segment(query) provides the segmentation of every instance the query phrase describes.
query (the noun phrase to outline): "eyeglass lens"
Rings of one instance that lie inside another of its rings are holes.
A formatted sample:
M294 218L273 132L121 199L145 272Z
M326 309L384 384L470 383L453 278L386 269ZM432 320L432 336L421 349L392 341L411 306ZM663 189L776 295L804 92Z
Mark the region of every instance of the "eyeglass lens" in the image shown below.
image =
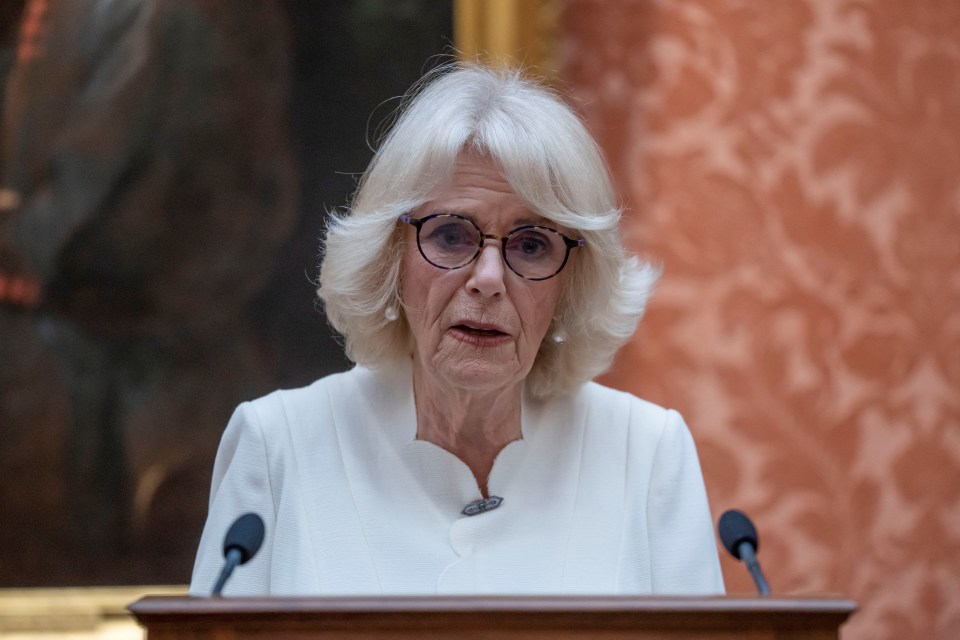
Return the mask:
M423 220L418 233L418 243L423 256L435 266L450 269L464 266L476 258L482 247L482 234L472 221L453 214L437 214ZM520 276L531 279L547 278L555 274L562 268L567 256L568 248L563 235L547 227L535 226L524 226L514 230L505 237L502 252L508 266Z

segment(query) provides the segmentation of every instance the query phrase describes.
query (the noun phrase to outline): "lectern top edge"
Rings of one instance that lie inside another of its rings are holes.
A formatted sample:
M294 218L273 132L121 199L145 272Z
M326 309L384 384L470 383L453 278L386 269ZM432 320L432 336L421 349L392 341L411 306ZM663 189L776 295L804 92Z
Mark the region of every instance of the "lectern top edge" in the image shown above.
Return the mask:
M317 612L430 612L485 611L514 612L532 611L555 612L567 611L592 612L668 611L679 612L798 612L849 615L858 608L854 601L837 596L769 598L726 596L709 597L617 596L501 596L402 596L268 597L234 597L212 598L208 597L148 596L130 605L129 609L136 615L147 615L169 611L171 607L181 612L225 613L241 609L246 612L273 612L310 610Z
M839 628L857 606L845 599L801 598L534 596L340 597L242 598L175 597L149 596L129 606L140 624L147 628L149 640L279 640L425 640L474 639L496 637L505 640L529 640L533 638L588 640L597 637L627 637L638 640L704 640L746 636L760 638L788 637L798 640L836 640Z

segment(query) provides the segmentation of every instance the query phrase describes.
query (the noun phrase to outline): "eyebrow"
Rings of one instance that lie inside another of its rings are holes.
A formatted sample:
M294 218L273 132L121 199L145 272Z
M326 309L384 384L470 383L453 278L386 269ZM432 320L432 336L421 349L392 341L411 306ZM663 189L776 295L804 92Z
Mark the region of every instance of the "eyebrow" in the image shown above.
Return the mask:
M517 227L532 225L539 226L546 226L552 228L557 224L541 216L535 217L523 217L512 222ZM436 214L450 214L459 216L470 220L479 227L480 225L475 216L472 212L464 210L452 209L439 209L431 211L431 215Z

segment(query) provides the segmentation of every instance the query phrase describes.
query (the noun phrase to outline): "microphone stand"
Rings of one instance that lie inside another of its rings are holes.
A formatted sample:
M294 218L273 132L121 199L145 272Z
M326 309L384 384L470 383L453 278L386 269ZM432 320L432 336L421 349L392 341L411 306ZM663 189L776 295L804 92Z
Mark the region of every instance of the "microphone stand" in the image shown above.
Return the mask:
M227 580L241 560L242 554L240 550L236 548L232 548L226 553L225 560L226 560L212 592L212 596L220 596Z
M754 582L760 596L765 597L770 595L770 589L761 569L755 553L753 545L748 541L742 541L738 548L740 557L747 567Z

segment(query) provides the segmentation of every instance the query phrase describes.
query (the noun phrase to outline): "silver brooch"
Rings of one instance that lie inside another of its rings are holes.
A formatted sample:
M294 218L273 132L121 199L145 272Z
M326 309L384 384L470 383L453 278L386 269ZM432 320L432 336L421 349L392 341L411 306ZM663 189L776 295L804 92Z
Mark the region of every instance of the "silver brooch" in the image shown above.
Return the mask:
M461 513L468 516L472 516L495 509L503 502L503 498L498 496L491 496L485 499L482 498L470 503L463 509Z

